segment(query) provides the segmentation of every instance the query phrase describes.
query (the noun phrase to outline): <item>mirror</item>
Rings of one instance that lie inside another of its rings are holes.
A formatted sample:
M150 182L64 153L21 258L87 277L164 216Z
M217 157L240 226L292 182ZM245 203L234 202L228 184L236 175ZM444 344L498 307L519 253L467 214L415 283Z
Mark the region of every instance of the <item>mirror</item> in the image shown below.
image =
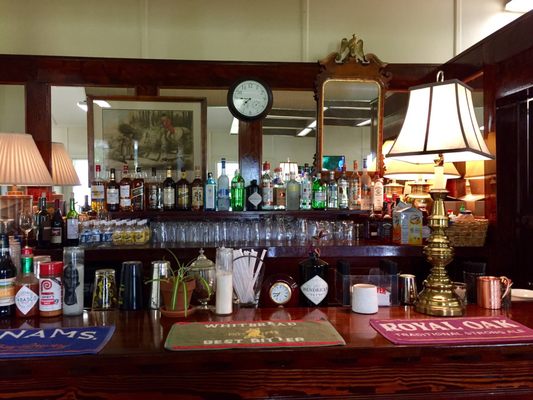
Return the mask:
M338 169L345 162L347 170L353 170L353 161L357 160L361 170L363 158L367 157L367 166L369 171L378 171L382 176L383 170L382 158L384 91L391 77L385 70L386 65L373 54L362 54L362 41L360 51L353 55L341 56L337 53L332 53L324 60L320 62L322 71L317 78L318 115L317 124L318 133L317 142L317 154L315 164L317 170L330 169Z

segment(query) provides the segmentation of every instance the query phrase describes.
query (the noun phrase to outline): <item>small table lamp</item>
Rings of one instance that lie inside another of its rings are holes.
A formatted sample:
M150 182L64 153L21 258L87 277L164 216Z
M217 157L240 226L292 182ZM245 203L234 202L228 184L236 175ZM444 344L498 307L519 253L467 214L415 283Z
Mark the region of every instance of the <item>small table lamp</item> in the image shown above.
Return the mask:
M81 184L80 180L74 168L72 160L67 152L63 143L52 142L52 177L54 186L76 186Z
M452 285L445 268L453 259L454 252L446 235L448 219L444 206L444 200L448 192L445 188L444 173L444 161L464 161L493 159L484 140L475 117L470 87L457 80L443 80L443 72L439 71L436 82L410 88L409 102L404 124L387 157L418 164L426 164L435 161L435 180L434 187L430 192L434 200L433 211L429 219L429 225L432 231L423 252L432 266L431 272L427 279L415 305L416 311L430 315L443 316L459 316L464 314L464 305L453 292Z
M31 135L24 133L0 133L0 185L25 186L52 186L52 178L42 157ZM19 191L14 188L5 196L0 196L0 218L15 218L22 210L31 211L31 196L26 196L24 192Z

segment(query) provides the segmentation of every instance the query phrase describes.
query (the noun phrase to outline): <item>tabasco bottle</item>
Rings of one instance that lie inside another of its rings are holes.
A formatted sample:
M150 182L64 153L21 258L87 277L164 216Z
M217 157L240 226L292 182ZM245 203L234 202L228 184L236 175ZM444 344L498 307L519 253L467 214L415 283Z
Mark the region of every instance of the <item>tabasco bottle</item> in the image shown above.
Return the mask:
M29 247L25 247L22 249L21 262L21 274L15 282L15 296L16 316L21 318L28 317L32 317L38 315L39 284L38 280L33 273L33 250Z

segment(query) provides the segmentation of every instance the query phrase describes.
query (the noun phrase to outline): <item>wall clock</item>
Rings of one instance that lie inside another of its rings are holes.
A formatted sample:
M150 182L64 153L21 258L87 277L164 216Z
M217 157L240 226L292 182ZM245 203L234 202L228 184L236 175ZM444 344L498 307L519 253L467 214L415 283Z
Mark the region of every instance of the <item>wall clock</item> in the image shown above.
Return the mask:
M240 120L249 121L262 119L268 114L272 106L273 100L272 89L265 83L256 79L244 79L238 81L232 85L228 92L227 99L228 107L233 116Z
M275 274L268 277L263 283L261 297L262 305L268 307L293 307L298 305L299 291L297 283L290 275L284 274Z

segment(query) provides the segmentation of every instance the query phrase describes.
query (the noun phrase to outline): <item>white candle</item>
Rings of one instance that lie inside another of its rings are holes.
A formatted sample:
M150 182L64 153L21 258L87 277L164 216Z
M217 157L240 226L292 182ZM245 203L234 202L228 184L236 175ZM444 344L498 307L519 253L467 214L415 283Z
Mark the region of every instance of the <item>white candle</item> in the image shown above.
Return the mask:
M233 310L232 311L233 293L232 274L233 273L219 270L216 273L216 303L215 310L216 314L223 315L231 314Z
M435 166L434 169L434 183L433 188L436 189L445 189L444 166Z

